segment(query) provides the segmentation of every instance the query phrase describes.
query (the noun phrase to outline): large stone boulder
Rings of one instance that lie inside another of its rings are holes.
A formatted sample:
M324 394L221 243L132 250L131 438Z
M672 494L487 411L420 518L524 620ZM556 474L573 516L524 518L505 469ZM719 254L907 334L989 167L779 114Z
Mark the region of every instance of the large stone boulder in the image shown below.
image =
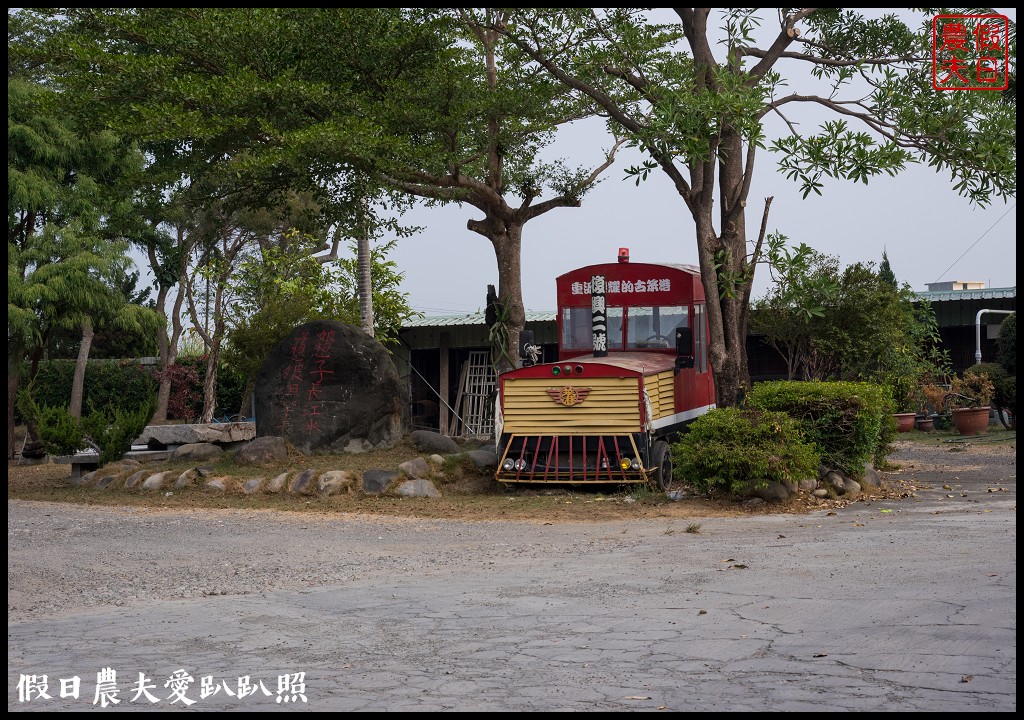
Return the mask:
M408 422L407 394L385 347L357 327L330 321L316 321L299 326L269 354L255 381L256 436L275 435L283 437L306 453L325 450L355 452L392 447L402 439Z
M170 452L170 459L175 461L180 460L190 460L201 462L216 460L224 455L224 450L220 447L211 443L189 443L181 446Z
M416 448L422 452L449 454L454 454L459 452L461 448L452 438L433 431L425 430L416 430L410 433L410 439Z
M260 465L271 465L287 461L287 447L284 439L277 436L266 435L255 439L242 447L236 452L235 459L237 464Z

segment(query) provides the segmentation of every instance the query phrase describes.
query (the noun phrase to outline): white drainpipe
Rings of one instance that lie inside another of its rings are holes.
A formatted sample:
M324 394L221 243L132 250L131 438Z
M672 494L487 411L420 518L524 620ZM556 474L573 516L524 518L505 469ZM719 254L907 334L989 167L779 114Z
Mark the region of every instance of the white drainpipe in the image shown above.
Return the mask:
M975 364L981 364L982 360L981 343L981 316L986 313L1008 314L1012 314L1016 311L987 309L982 309L977 312L976 319L976 341Z

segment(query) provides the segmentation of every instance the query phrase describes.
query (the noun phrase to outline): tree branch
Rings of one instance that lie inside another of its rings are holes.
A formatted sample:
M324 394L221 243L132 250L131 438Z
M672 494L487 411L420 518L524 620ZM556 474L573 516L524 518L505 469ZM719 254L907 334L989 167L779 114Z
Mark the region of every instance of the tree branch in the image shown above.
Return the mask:
M420 197L446 202L468 202L483 210L477 202L473 202L467 190L463 188L455 187L442 188L432 184L401 180L393 176L382 175L382 179L389 185L404 192Z
M524 222L547 212L556 207L578 207L582 204L580 200L574 200L564 195L558 198L553 198L530 207L533 196L529 196L519 208L519 212L523 212ZM619 147L626 142L626 138L618 138L608 153L604 162L593 170L587 178L579 184L579 189L583 191L593 185L601 174L614 163L615 156Z
M866 107L858 101L836 101L818 96L809 96L792 94L766 104L762 115L770 110L776 110L779 105L786 104L790 102L808 102L820 104L832 110L838 114L854 118L861 121L877 133L901 147L910 148L923 151L927 149L927 140L944 140L936 136L914 136L901 132L896 124L884 121L872 115L868 112L856 112L844 106L847 105Z
M645 133L646 128L632 117L625 113L609 95L571 75L540 51L510 33L506 27L496 27L496 30L513 42L517 47L564 84L590 97L608 112L609 116L629 132L642 137ZM659 153L653 148L647 148L650 154L673 182L682 198L692 208L690 199L691 189L690 185L675 166L671 158Z
M904 62L920 63L926 60L912 55L885 57L862 58L846 60L835 60L797 52L779 52L776 58L795 59L825 66L842 67L865 65L889 65ZM763 58L767 58L770 51L766 51L759 48L742 47L737 50L742 55Z
M813 13L817 8L806 8L789 15L784 18L780 32L767 51L763 51L762 60L750 70L747 85L752 86L762 79L783 54L785 50L799 35L799 29L795 27L796 23Z
M756 267L759 260L762 249L763 242L766 234L766 230L770 206L773 200L773 196L770 196L765 199L765 206L762 221L758 238L756 242L754 250L751 256L751 265Z

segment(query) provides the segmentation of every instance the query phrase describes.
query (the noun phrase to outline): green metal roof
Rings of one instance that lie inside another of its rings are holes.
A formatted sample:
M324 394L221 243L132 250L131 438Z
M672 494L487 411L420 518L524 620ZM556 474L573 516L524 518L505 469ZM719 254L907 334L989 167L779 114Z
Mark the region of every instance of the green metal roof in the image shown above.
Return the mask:
M403 328L443 327L473 325L486 325L484 311L461 315L435 316L410 319L403 323ZM525 314L526 322L551 322L557 320L557 313L553 311L527 311Z
M914 294L918 299L933 302L960 302L974 300L988 301L995 300L1016 300L1016 286L1004 288L991 288L967 290L919 292ZM403 324L403 329L418 328L469 326L486 326L485 314L481 311L468 314L420 317L408 320ZM557 320L557 311L527 311L525 315L527 323L536 322L553 322Z
M1016 286L1004 288L992 288L961 290L935 291L918 292L914 294L918 299L933 302L978 300L1016 299Z

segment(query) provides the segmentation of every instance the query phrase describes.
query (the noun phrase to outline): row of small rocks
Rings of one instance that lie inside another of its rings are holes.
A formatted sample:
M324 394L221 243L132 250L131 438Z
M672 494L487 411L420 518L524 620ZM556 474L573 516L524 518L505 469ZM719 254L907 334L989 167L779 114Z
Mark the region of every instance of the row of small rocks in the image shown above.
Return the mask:
M861 493L865 487L876 488L881 487L882 475L868 462L859 481L840 471L821 466L817 476L796 481L781 482L765 480L751 490L752 497L745 504L756 504L760 502L781 503L802 492L821 499L832 497L855 497Z
M258 476L243 478L217 475L212 467L206 464L191 467L183 471L163 469L145 468L136 460L126 459L83 475L72 483L79 487L138 489L144 491L168 491L195 488L218 492L240 492L248 495L262 492L327 496L357 490L378 495L393 488L398 495L414 497L438 497L441 493L431 479L445 460L441 454L434 452L427 459L417 457L400 464L397 469L371 469L360 475L347 470L317 471L313 469L285 472L272 476ZM256 439L234 452L234 464L246 466L279 465L288 459L287 445L281 437L265 436ZM462 452L460 447L453 439L434 433L419 431L411 435L418 450L442 449L450 456L466 455L480 470L493 469L497 464L497 457L493 450L486 448ZM207 463L220 459L226 452L220 447L210 443L190 443L175 449L168 458L176 463L185 460Z

